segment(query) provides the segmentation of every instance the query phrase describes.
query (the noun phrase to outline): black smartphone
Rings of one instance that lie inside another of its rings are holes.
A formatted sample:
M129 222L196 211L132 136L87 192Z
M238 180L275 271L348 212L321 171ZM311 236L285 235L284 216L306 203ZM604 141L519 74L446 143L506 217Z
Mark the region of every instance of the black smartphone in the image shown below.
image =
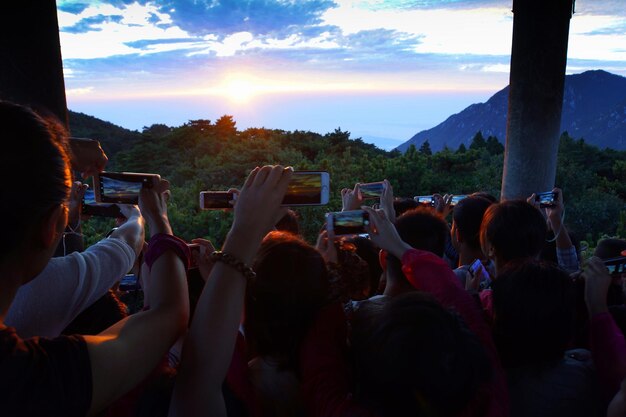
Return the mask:
M151 188L161 177L157 174L117 172L102 172L94 176L94 183L95 199L97 203L103 203L138 204L139 193L142 188Z
M454 195L451 200L450 202L450 206L453 207L457 204L462 200L468 197L468 195Z
M330 191L329 190L329 173L325 171L294 171L285 196L282 203L283 206L300 206L323 205L328 204Z
M415 196L414 199L417 203L422 204L420 205L434 206L434 199L433 195L424 195L422 196Z
M537 193L536 196L535 201L539 202L541 208L550 208L555 206L558 198L558 194L556 192L548 191L550 192L545 192Z
M126 274L121 280L119 285L119 289L123 291L132 291L140 289L140 286L138 282L137 276L134 274Z
M332 212L327 214L327 228L329 232L333 231L335 235L354 235L367 233L366 226L369 225L369 214L363 210L350 210L352 211Z
M359 188L360 192L363 199L376 199L380 198L384 190L384 182L377 182L361 184L360 183Z
M85 192L82 202L82 214L87 215L103 217L111 217L113 218L124 217L118 205L113 203L97 203L95 200L94 190L88 188Z
M200 209L205 210L216 210L220 209L225 210L233 208L238 194L237 193L222 191L201 191L199 197Z
M603 261L608 270L610 274L617 274L626 273L626 255L621 257L614 258L608 259Z

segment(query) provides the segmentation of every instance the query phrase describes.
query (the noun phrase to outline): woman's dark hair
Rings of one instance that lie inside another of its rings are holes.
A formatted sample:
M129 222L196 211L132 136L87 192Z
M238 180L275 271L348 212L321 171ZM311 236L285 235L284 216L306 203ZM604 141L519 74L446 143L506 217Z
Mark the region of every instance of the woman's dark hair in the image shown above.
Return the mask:
M454 207L453 214L453 219L459 234L463 238L467 245L473 249L480 250L480 228L484 214L487 209L492 203L492 202L482 197L475 196L471 196L462 200Z
M261 356L268 356L278 362L279 369L288 369L297 371L298 353L301 341L306 333L318 310L326 304L329 294L328 276L325 262L320 253L301 239L289 233L273 232L265 237L253 265L257 277L250 280L247 286L244 324L246 337L254 353Z
M509 264L493 282L494 330L494 339L498 348L504 368L517 368L521 367L539 369L551 366L561 359L571 340L574 332L576 298L574 283L568 274L553 264L533 260Z
M345 240L355 245L357 254L368 264L370 293L369 297L376 295L378 291L381 276L383 271L379 259L379 250L372 242L369 238L358 236L354 237L347 237Z
M540 211L526 201L518 200L511 200L497 204L493 204L485 211L480 230L480 237L481 245L486 239L494 247L495 255L505 263L514 260L538 257L545 243L547 231L546 221Z
M355 353L357 374L357 399L382 417L425 416L455 416L468 405L482 384L490 380L492 376L491 364L483 346L477 338L465 325L457 315L446 310L428 294L412 292L395 297L385 303L370 329L371 333L359 343Z
M4 256L29 241L31 227L42 219L50 209L65 202L68 198L71 187L71 179L65 132L59 124L51 120L45 120L26 107L0 100L0 114L1 138L3 149L0 153L0 194L6 199L6 203L0 205L0 217L3 222L3 232L0 238L0 253Z

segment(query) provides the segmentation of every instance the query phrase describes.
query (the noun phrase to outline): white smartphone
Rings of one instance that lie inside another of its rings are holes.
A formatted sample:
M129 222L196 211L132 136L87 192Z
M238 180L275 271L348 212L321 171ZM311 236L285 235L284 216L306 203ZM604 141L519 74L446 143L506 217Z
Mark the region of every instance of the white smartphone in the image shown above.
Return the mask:
M330 191L330 184L329 173L325 171L294 171L285 196L282 203L283 206L301 206L324 205L328 204Z
M138 204L139 192L144 187L149 188L153 186L160 180L160 176L156 174L117 172L101 172L93 176L95 200L98 203Z
M199 199L200 209L205 210L225 210L232 209L236 200L238 194L233 192L221 191L202 191L199 195Z

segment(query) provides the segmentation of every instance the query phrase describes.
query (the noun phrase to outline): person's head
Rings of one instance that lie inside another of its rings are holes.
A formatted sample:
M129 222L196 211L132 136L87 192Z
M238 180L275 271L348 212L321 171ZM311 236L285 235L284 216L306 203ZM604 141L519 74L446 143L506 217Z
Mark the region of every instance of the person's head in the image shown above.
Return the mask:
M599 241L595 250L594 251L594 255L604 260L620 257L622 252L626 249L626 240L614 238L607 238Z
M2 179L0 187L0 191L5 201L0 207L0 216L3 222L3 232L0 241L0 264L11 263L21 265L20 282L24 283L35 277L44 267L54 252L66 226L68 210L67 203L71 186L71 179L65 131L52 121L45 120L28 108L7 102L0 101L0 121L3 149L0 153L0 174Z
M281 231L288 232L297 236L301 235L300 234L300 227L297 213L289 208L284 216L278 221L275 226L276 230Z
M378 256L379 250L372 242L369 238L358 236L353 236L345 238L345 240L353 244L356 248L356 254L368 264L369 290L368 298L376 294L379 287L382 271Z
M520 263L511 263L501 272L493 283L494 329L494 337L504 368L540 368L554 364L562 357L573 335L575 319L575 292L574 283L568 274L553 264L532 260L528 260Z
M369 333L355 349L356 365L357 399L381 416L392 416L396 417L424 415L449 416L456 415L467 406L480 386L491 378L492 370L484 348L474 334L469 331L457 315L446 310L428 294L414 292L397 296L386 301L369 326Z
M370 290L370 277L368 264L358 255L356 246L348 240L340 239L334 242L337 253L337 262L335 266L329 268L329 279L331 286L332 299L337 299L343 302L347 302L350 300L361 300L369 298Z
M546 221L540 211L526 201L518 200L510 200L500 203L491 205L484 214L480 230L480 243L484 254L495 261L498 268L513 260L530 259L537 258L545 244L547 229Z
M244 324L246 336L255 354L266 357L270 357L278 363L279 368L297 370L297 360L300 343L316 313L328 300L329 288L326 264L320 253L304 241L289 233L272 232L265 237L255 259L253 267L257 276L249 281L246 289L245 316Z
M395 198L393 204L397 218L406 212L420 206L418 203L412 198Z
M481 251L480 240L480 228L484 214L487 209L493 202L481 197L470 196L462 200L454 207L453 214L453 222L451 231L452 243L456 246L457 250L464 246L473 251Z
M480 197L484 198L488 200L492 203L498 203L498 199L496 197L489 193L482 191L478 191L480 192L475 192L470 195L470 197Z
M396 220L395 226L401 239L413 248L431 252L440 257L443 257L446 241L449 234L448 226L444 220L431 207L419 207L406 212ZM390 254L386 254L381 261L387 269L389 282L397 277L399 281L404 281L401 266L401 261Z

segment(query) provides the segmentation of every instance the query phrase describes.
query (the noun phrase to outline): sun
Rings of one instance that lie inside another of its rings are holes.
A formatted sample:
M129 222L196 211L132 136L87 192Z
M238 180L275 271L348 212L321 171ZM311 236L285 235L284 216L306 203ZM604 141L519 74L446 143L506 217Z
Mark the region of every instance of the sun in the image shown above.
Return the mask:
M256 89L254 84L248 80L244 79L231 79L224 84L223 90L223 94L227 97L234 102L241 103L245 103L250 101L255 95Z

